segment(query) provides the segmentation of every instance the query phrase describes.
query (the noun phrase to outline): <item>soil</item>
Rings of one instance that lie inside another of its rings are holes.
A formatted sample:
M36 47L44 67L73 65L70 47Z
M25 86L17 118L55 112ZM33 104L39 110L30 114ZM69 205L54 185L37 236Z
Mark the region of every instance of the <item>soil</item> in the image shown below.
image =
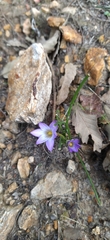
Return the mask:
M0 188L3 204L12 208L22 203L22 209L17 215L13 227L4 239L19 240L38 240L42 239L51 240L67 240L76 239L87 240L110 239L110 172L103 169L103 162L110 148L109 144L100 153L92 151L91 144L84 145L82 157L87 167L99 194L101 199L101 206L98 205L95 198L88 179L84 171L75 154L71 154L65 146L60 150L57 140L52 153L48 152L44 145L35 145L36 139L30 134L31 130L37 128L33 124L21 123L12 123L9 118L8 114L5 109L5 107L8 91L8 81L1 73L0 78L0 126L1 130L0 137L0 143L4 144L0 150ZM75 15L66 14L62 14L61 9L53 8L50 13L42 13L42 16L37 23L38 29L41 35L48 39L52 28L48 26L46 19L49 15L60 16L65 16L69 25L74 28L82 35L83 39L82 44L67 43L67 50L61 50L49 54L49 58L52 63L55 74L56 82L61 78L60 67L64 62L64 58L67 53L71 57L72 50L77 56L74 63L78 66L76 82L76 86L84 76L84 71L83 66L85 54L90 47L104 47L110 55L110 17L105 14L106 11L110 11L110 1L98 0L83 0L69 1L60 0L59 2L63 7L73 7L78 9ZM27 13L33 7L41 11L42 6L48 7L51 1L47 0L43 1L30 1L0 0L0 56L0 69L2 70L7 63L19 55L20 50L24 50L23 44L27 47L31 45L33 41L37 41L37 34L31 29L28 37L23 32L23 23L28 16L32 24L33 15ZM41 201L39 206L40 210L40 214L38 223L30 228L25 230L19 228L18 219L24 208L32 203L30 196L31 191L37 183L53 170L61 171L69 181L77 182L77 188L72 196L46 198L45 200ZM15 152L19 152L20 158L33 156L34 160L30 165L30 174L25 180L21 178L17 166L17 161L13 162ZM45 121L48 125L52 120L52 95L46 114ZM75 161L76 171L69 175L66 170L70 158ZM14 192L10 193L6 191L13 182L16 182L17 188ZM12 39L18 39L21 44L17 46L12 44L9 46L8 42ZM99 41L99 37L104 35L105 41ZM57 221L58 226L53 225ZM68 97L66 104L70 101ZM20 30L16 30L18 25ZM6 132L4 136L4 130ZM37 172L37 166L39 170Z

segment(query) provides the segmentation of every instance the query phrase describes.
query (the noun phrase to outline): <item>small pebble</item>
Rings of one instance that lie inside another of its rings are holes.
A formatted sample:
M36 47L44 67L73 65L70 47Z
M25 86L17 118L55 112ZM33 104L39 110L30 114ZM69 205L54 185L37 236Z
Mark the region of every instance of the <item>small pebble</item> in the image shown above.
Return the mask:
M76 169L76 167L74 161L70 160L68 162L68 167L67 165L66 171L68 174L72 174Z

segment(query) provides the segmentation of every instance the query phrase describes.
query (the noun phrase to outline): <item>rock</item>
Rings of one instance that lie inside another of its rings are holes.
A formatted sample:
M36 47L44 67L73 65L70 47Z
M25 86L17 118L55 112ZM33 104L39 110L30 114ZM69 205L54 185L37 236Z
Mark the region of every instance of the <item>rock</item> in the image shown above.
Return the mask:
M24 179L28 177L29 175L30 170L30 166L28 162L28 157L23 157L25 158L20 158L18 161L17 168L19 172L21 178L25 178Z
M2 122L4 123L2 124L4 129L6 129L10 130L11 133L17 134L21 131L20 130L18 126L18 123L14 122L10 122L9 118L7 118L6 121Z
M50 9L55 8L61 8L61 7L60 3L55 0L51 2L50 5Z
M0 129L0 142L3 143L7 140L11 139L13 136L9 131L4 130Z
M17 183L16 182L12 182L14 183L10 184L8 188L5 192L7 193L11 193L15 191L18 187Z
M75 240L79 239L83 239L83 235L81 229L79 228L73 228L75 227L72 228L68 226L64 228L63 235L63 239L68 240L74 239Z
M66 170L66 171L68 174L72 174L76 169L75 162L71 160L69 160L68 163Z
M69 26L60 26L59 30L60 29L61 30L64 40L67 41L77 44L81 44L82 42L82 36L74 29Z
M34 163L34 156L30 156L28 159L28 162L29 164Z
M31 27L31 23L29 18L27 18L23 23L23 32L25 35L29 35L30 33Z
M57 17L51 16L47 18L48 25L52 27L58 27L62 25L65 21L65 19L61 17Z
M0 195L3 191L3 186L0 182Z
M46 109L49 102L52 86L51 77L52 75L49 67L46 61L46 56L44 52L43 46L40 44L34 43L25 51L24 52L22 56L20 56L17 62L14 66L12 70L10 71L8 80L9 88L8 96L6 104L6 109L8 112L11 120L14 121L32 123L37 124L43 120L45 115Z
M35 226L37 227L38 220L39 216L39 210L37 209L36 208L34 205L28 205L30 206L25 207L23 211L22 212L22 213L18 220L18 224L20 229L26 230L31 228L31 227Z
M91 85L95 86L100 82L103 77L104 79L104 83L107 75L106 67L105 66L105 57L107 57L108 53L107 55L107 50L103 48L90 48L87 53L85 57L84 68L86 74L90 74L90 78L88 83Z
M95 235L95 236L100 235L100 233L101 231L99 226L96 226L94 229L93 228L91 233Z
M4 143L0 143L0 149L2 149L6 148L6 145Z
M21 209L22 208L22 204L19 205L11 207L2 206L2 208L0 210L0 239L2 240L6 240L7 238L7 237L14 226L15 224L16 217L18 213Z
M19 158L21 158L21 153L19 151L15 151L17 152L14 152L11 158L11 165L12 165L16 164Z
M42 200L47 198L59 196L67 194L72 193L72 183L66 179L62 172L57 171L53 171L49 173L48 173L45 178L40 180L37 184L31 191L31 198L34 203L38 203L38 200Z

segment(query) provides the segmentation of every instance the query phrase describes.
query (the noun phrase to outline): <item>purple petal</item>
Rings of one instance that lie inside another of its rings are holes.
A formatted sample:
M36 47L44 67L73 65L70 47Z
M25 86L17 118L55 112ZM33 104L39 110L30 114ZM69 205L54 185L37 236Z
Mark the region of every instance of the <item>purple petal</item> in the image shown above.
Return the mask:
M39 123L39 126L43 132L47 130L50 130L50 128L47 124L43 123Z
M51 152L53 149L54 143L54 139L48 139L50 140L46 141L46 145L49 151Z
M73 142L75 144L79 144L79 139L74 139Z
M44 134L42 134L36 142L36 144L41 144L47 141L48 139L46 135Z
M38 137L42 135L42 130L40 129L35 129L37 130L32 130L34 131L30 132L33 136Z
M48 126L55 132L56 132L58 128L57 121L55 120Z

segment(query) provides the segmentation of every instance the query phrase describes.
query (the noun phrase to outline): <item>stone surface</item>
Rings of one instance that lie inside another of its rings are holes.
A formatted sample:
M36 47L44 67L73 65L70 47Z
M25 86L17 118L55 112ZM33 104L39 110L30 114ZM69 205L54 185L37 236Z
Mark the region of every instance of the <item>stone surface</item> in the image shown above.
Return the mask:
M4 130L0 129L0 143L3 143L7 140L11 139L13 136L9 131Z
M10 184L8 188L5 192L11 193L15 191L18 187L17 183L16 182L12 182L14 183Z
M11 207L2 206L2 208L0 210L0 239L2 240L6 240L8 235L12 229L15 224L15 220L18 212L19 212L22 207L22 204L19 205Z
M105 158L103 162L103 167L105 171L109 171L110 173L110 149L107 153Z
M73 160L69 160L68 163L66 170L66 171L68 174L72 174L76 169L75 162Z
M36 186L31 190L31 198L34 203L38 203L38 200L46 199L47 198L59 196L67 194L72 193L72 185L71 181L68 181L62 173L63 172L57 171L53 171L49 173L48 173L45 178L40 180Z
M39 213L38 209L35 209L37 208L33 205L32 205L25 207L23 211L22 212L22 213L19 218L18 221L19 228L25 230L29 229L33 226L36 226L38 221Z
M18 159L22 158L21 157L21 153L18 151L17 151L13 153L11 159L10 157L11 161L11 165L13 165L17 163Z
M84 68L86 74L90 74L89 84L94 86L98 84L101 80L101 79L105 78L103 79L105 80L107 76L107 73L105 63L105 57L107 57L108 53L107 55L107 50L103 48L90 48L87 53L85 57ZM106 84L106 80L104 83Z
M49 102L52 87L51 76L52 75L49 67L46 61L46 56L44 52L43 46L40 44L34 43L25 51L24 51L23 55L19 57L17 62L14 66L12 70L10 71L8 80L9 88L8 96L6 104L6 109L9 114L11 120L14 121L32 123L37 124L43 120L45 115L46 109Z
M30 168L30 164L28 162L28 157L23 157L25 158L20 158L18 161L17 168L19 172L21 178L25 178L24 179L28 177L29 176Z

